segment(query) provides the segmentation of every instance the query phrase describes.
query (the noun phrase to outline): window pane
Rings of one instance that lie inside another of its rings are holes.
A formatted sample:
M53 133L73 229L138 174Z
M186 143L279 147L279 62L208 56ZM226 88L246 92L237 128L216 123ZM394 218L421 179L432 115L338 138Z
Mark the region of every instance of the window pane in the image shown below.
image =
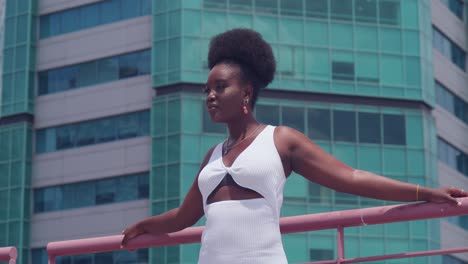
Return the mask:
M61 127L56 129L57 136L56 140L56 144L57 150L59 150L69 148L75 146L76 134L76 129L74 126L70 125L71 126L67 126Z
M276 15L277 13L278 6L277 5L277 1L265 0L255 0L255 11L259 13L267 13Z
M139 53L139 57L137 62L138 72L139 75L150 74L151 68L151 50L147 50Z
M354 69L354 63L346 62L332 62L332 78L335 80L348 80L346 81L354 80L355 76Z
M138 67L137 69L138 61L138 57L139 57L137 53L134 53L130 54L124 55L119 58L119 78L122 79L130 77L137 76L138 74Z
M302 16L303 11L302 0L281 0L281 14L283 15L298 16Z
M123 116L117 117L116 121L117 126L118 138L121 139L135 137L138 135L138 124L139 122L137 113L131 113L133 114L128 114Z
M77 85L78 87L82 87L95 84L97 81L97 63L95 62L87 62L89 63L85 63L78 65L78 74Z
M257 105L255 108L255 112L256 118L258 121L262 123L276 126L279 125L279 108L278 106L266 105Z
M89 4L91 5L84 6L81 8L80 23L80 27L84 29L87 28L93 27L99 24L99 5L95 4Z
M149 196L149 178L147 174L142 175L138 176L138 198L148 198Z
M62 33L66 33L75 31L79 29L80 17L80 13L79 9L70 9L72 10L68 10L61 13L61 27Z
M103 59L99 61L98 62L99 82L104 82L118 80L119 78L119 66L118 59L114 57L115 58L109 58Z
M326 0L306 0L305 3L306 12L306 16L320 18L327 18L328 16L328 1Z
M252 1L254 0L230 0L229 3L229 10L235 10L248 11L252 10Z
M118 0L106 0L108 1L103 1L100 6L100 15L101 21L99 21L103 24L110 23L114 22L118 20L120 16L120 1Z
M359 142L366 143L377 143L375 144L381 143L381 133L380 118L380 114L372 113L358 113L359 123Z
M379 2L380 22L380 23L385 24L394 25L398 25L400 20L400 4L394 0L382 0Z
M115 180L117 183L117 188L116 197L115 201L117 202L134 200L137 199L138 195L138 178L134 176L129 176L125 177L119 177L121 178Z
M115 125L115 121L114 117L109 119L105 119L96 121L96 126L97 136L96 141L99 142L106 142L115 140L116 136L115 135L116 130Z
M352 13L353 15L352 8L352 0L330 0L331 8L331 16L333 19L344 20L352 20Z
M93 144L95 143L95 136L96 132L95 128L95 124L91 122L83 123L78 126L77 146L83 146Z
M297 130L303 133L305 132L304 115L304 108L296 107L282 107L282 121L283 125L288 126Z
M373 23L377 22L377 4L376 0L355 0L355 12L356 20L360 22L368 22Z
M136 0L121 0L121 6L122 4L121 10L122 12L121 19L126 19L136 17L140 14L141 7L140 6L140 1Z
M331 115L330 110L326 109L308 109L308 136L313 140L330 140L331 134L331 119L330 121Z
M110 179L106 180L102 180L97 182L96 185L96 191L95 202L97 205L102 204L111 203L115 201L116 189L116 184L114 180L115 179Z
M384 132L384 144L389 144L404 145L406 144L405 125L405 120L404 116L400 115L383 114Z
M334 141L341 141L356 142L356 128L355 113L346 111L333 111L333 115Z

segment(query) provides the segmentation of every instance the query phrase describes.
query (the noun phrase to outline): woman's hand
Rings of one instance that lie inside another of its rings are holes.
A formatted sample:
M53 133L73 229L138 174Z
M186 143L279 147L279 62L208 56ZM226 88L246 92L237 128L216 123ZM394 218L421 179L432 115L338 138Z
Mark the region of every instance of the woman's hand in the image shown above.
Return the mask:
M124 230L122 233L124 236L121 243L121 248L125 248L127 245L129 240L130 240L142 234L146 233L139 225L139 223L137 223L133 225Z
M455 198L467 197L468 195L463 189L456 188L456 187L451 186L449 187L444 187L436 189L432 189L431 195L426 199L430 202L439 203L450 203L456 205L461 205L461 202L457 201Z

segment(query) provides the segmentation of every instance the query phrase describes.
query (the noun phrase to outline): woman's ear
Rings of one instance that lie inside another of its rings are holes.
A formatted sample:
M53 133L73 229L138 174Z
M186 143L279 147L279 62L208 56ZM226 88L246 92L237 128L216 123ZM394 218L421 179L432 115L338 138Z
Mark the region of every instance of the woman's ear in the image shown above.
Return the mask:
M244 93L244 99L247 98L250 100L251 98L252 100L253 94L253 88L250 82L245 86Z

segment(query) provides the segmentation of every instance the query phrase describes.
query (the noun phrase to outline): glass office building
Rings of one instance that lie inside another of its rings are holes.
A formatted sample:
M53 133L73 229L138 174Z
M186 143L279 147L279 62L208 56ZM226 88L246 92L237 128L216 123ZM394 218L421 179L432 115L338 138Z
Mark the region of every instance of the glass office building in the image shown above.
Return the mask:
M290 126L306 134L325 150L351 166L405 181L428 186L453 185L468 189L468 76L466 68L467 36L467 4L460 0L115 0L74 0L63 2L51 0L6 0L0 123L0 202L7 205L0 208L0 246L14 245L21 251L19 263L46 263L45 247L47 242L118 234L125 227L140 219L179 206L191 185L206 151L227 136L224 126L211 123L205 111L202 90L208 73L206 56L210 37L236 26L258 30L272 46L277 60L277 71L274 82L261 93L255 112L257 119L268 124ZM461 246L468 237L468 217L462 216L447 219L409 222L346 229L346 256L353 257ZM284 216L385 205L391 203L342 194L319 186L293 174L287 181L282 212ZM140 250L134 253L120 252L60 258L60 263L196 263L199 244ZM286 252L290 263L336 258L335 235L332 230L282 236ZM468 263L466 254L374 263Z

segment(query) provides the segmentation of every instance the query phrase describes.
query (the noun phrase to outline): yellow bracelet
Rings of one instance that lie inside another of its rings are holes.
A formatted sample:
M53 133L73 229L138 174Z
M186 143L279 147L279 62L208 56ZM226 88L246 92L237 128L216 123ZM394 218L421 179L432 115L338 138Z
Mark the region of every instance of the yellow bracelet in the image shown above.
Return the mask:
M416 190L416 201L419 201L419 185L418 183Z

